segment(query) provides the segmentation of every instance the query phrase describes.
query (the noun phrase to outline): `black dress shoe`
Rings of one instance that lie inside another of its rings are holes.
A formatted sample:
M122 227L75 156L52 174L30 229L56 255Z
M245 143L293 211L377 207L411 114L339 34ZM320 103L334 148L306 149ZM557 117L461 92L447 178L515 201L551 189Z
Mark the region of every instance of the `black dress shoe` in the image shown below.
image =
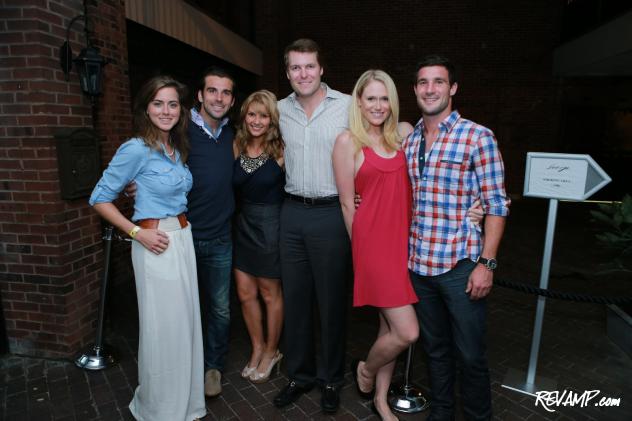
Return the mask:
M351 364L351 369L352 377L355 383L357 392L360 397L366 400L372 400L376 389L373 389L369 392L365 392L361 390L357 379L358 373L358 366L361 360L357 359L354 359Z
M297 384L293 381L290 381L279 393L274 399L273 402L274 405L279 408L286 406L292 403L298 399L301 395L308 392L312 389L313 385L305 386L301 386Z
M331 414L335 413L338 409L340 404L339 392L339 388L333 385L327 385L322 388L321 405L322 410L326 413Z

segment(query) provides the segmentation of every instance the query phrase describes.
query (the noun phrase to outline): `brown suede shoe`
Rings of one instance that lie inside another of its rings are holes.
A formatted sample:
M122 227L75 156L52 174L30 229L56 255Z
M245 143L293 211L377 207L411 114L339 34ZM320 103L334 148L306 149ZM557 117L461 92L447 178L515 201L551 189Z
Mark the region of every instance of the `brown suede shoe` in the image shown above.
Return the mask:
M222 390L221 381L221 374L219 370L215 369L210 369L205 373L205 377L204 392L207 397L212 397L216 396L220 394Z

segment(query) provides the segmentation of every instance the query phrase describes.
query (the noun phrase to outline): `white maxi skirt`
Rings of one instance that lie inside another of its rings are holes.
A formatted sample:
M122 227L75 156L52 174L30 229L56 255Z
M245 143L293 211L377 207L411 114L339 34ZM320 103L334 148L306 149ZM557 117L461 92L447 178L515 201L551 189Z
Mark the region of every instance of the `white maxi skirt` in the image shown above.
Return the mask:
M181 229L177 218L169 217L159 221L159 229L166 232L169 237L169 246L160 256L150 252L137 241L132 242L132 260L135 277L139 314L138 385L129 408L135 419L141 421L192 421L205 416L203 347L195 254L193 244L190 224Z

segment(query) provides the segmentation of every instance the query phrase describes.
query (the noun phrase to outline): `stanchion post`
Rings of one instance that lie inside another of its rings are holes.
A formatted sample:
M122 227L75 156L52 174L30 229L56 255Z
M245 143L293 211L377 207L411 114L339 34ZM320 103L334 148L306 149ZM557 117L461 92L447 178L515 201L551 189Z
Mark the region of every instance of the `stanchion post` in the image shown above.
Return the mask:
M412 371L412 360L414 352L414 343L408 347L404 376L404 383L398 386L392 387L389 392L388 402L390 407L395 411L403 413L418 413L428 408L430 404L428 400L423 395L420 389L411 383Z
M536 373L542 330L546 299L544 296L538 296L531 349L528 370L526 374L526 382L524 373L514 369L509 369L502 387L533 396L539 390L555 390L556 384L554 380L541 377L536 377ZM542 267L540 281L540 288L546 290L548 286L555 228L558 203L558 199L550 199Z
M95 344L85 352L78 355L75 360L75 364L80 368L91 370L101 370L115 363L112 355L106 352L106 347L103 343L103 329L105 305L110 262L113 228L110 224L105 228L104 241L104 271L100 294L100 300L98 312L98 317Z

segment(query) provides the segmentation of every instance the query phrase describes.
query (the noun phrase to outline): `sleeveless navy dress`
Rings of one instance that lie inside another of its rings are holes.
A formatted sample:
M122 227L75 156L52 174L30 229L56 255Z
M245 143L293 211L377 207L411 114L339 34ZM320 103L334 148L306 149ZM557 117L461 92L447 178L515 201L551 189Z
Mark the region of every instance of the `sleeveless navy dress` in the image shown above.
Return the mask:
M281 275L279 251L280 214L285 182L285 173L273 157L249 158L243 154L234 161L233 182L237 200L237 208L234 238L234 253L233 264L235 268L254 276L279 279Z

